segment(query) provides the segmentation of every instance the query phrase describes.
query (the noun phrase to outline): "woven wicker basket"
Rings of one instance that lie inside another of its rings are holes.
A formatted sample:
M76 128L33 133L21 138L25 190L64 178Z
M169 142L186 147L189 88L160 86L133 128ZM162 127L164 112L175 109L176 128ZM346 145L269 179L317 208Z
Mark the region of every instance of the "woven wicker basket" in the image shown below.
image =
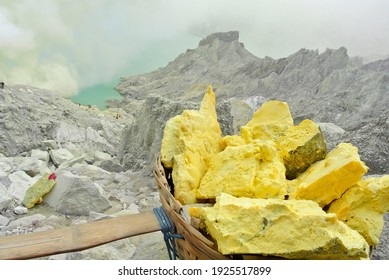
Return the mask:
M171 192L171 186L169 185L165 170L161 163L159 156L155 161L153 171L159 190L160 198L162 206L169 217L173 222L176 228L176 234L182 235L183 238L179 238L175 239L177 253L180 259L191 260L226 260L230 258L221 254L217 251L214 243L203 235L203 234L187 222L184 216L183 208L181 203L175 199Z

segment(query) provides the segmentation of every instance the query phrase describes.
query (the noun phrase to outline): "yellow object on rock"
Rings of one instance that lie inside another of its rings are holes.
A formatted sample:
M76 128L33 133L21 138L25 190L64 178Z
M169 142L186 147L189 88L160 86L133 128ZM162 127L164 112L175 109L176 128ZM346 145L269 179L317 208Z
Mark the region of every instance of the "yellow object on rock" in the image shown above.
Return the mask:
M287 103L275 100L271 100L266 102L262 104L260 108L254 113L253 117L246 125L241 127L240 131L240 135L245 139L246 143L250 143L253 139L270 140L276 140L285 133L285 131L292 127L293 127L293 120Z
M286 131L284 135L280 137L277 142L284 154L283 158L286 169L286 178L290 180L295 179L298 175L302 173L312 164L325 158L327 151L327 147L326 142L319 125L310 120L304 120L297 126L292 127Z
M364 163L360 159L357 148L351 144L347 143L341 143L330 152L327 155L324 159L313 164L303 173L291 182L293 189L290 194L290 198L299 199L312 200L316 202L322 207L329 204L334 200L340 198L345 191L362 179L362 178L368 169Z
M27 208L31 208L36 204L40 204L42 201L42 197L46 194L50 192L54 186L56 182L56 180L55 182L56 177L54 173L47 173L41 177L37 182L27 189L24 198L22 202Z
M364 179L346 191L340 199L334 201L329 207L328 212L335 213L339 219L351 228L357 231L365 238L369 245L374 246L378 244L379 240L384 224L383 214L389 211L389 174L381 177Z
M274 142L269 140L254 140L249 144L238 146L227 146L225 150L213 156L208 169L201 181L197 194L197 199L214 199L223 192L239 197L279 198L283 198L286 193L286 187L285 168L283 164L281 156Z
M218 197L215 206L200 209L200 215L206 226L208 233L216 240L219 252L223 254L256 254L276 256L291 259L367 259L369 251L368 245L362 236L356 231L351 229L337 219L335 214L327 214L314 201L297 200L263 199L237 198L227 194L222 194Z
M164 135L161 146L161 160L165 167L169 168L173 167L172 177L175 188L175 198L184 204L189 204L196 203L196 192L202 177L206 172L211 157L224 149L224 142L222 141L221 130L217 119L216 108L216 98L211 86L208 90L205 94L199 110L186 110L181 114L169 120L166 124Z

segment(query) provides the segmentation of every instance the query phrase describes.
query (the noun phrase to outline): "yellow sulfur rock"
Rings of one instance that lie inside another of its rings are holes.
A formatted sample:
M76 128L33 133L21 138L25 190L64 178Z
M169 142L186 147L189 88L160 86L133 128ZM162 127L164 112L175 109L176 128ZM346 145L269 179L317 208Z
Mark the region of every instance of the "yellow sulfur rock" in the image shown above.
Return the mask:
M55 180L56 178L54 173L47 173L41 177L37 182L27 189L24 198L22 202L27 208L31 208L35 206L36 204L40 204L43 200L42 197L46 194L50 192L57 182Z
M201 179L207 169L208 164L212 156L224 149L224 142L222 141L221 130L217 118L215 105L216 105L215 95L210 86L204 96L199 110L185 110L182 114L171 119L166 124L164 134L161 146L161 160L165 167L169 168L173 167L172 177L175 188L175 198L184 204L191 204L196 202L196 191L199 185Z
M329 204L334 200L340 198L346 190L362 179L363 175L367 172L368 168L366 166L360 159L357 148L351 144L347 143L341 143L334 149L322 160L315 163L308 168L305 172L298 176L295 180L291 182L293 189L290 194L290 198L299 199L312 200L316 202L322 207Z
M236 135L226 135L228 136L224 136L223 139L225 146L239 146L247 144L245 140L240 136Z
M166 168L173 168L173 158L174 156L182 153L185 149L182 142L180 140L180 127L183 117L182 115L177 115L167 121L164 132L164 136L162 140L161 147L161 160Z
M247 143L251 142L252 139L275 140L279 137L284 134L287 129L293 127L293 120L287 103L275 100L271 100L264 103L262 105L254 114L252 119L244 126L242 126L240 130L240 134Z
M254 140L252 143L239 146L229 146L223 151L217 154L212 158L207 171L201 181L197 194L197 199L214 199L223 192L239 197L281 198L286 194L286 186L285 169L279 152L274 142L269 140Z
M368 245L364 239L358 232L351 229L337 219L335 214L327 214L314 201L297 200L263 199L236 198L227 194L221 194L214 207L200 209L201 213L201 218L205 223L208 233L216 240L219 252L223 254L256 254L276 256L291 259L367 259L369 251Z
M290 180L295 179L297 175L305 171L310 165L319 160L322 160L326 156L327 148L325 139L319 126L310 120L307 119L303 121L297 126L292 127L285 132L285 135L281 136L277 142L284 154L283 158L286 169L286 178Z
M389 210L389 174L378 178L369 178L361 181L346 191L340 199L334 201L330 206L328 212L335 213L339 219L351 228L358 231L365 239L369 245L374 246L378 244L379 240L384 224L383 214Z

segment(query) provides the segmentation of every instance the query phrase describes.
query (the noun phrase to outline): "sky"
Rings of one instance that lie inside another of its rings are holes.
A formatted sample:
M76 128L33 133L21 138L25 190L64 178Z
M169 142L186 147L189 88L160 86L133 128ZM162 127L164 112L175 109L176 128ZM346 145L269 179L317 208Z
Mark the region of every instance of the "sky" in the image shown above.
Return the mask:
M10 84L25 84L51 89L60 95L67 97L77 94L81 89L102 84L110 84L121 77L154 70L165 65L187 49L197 47L199 41L211 33L235 30L240 31L240 40L250 52L259 57L269 56L275 58L285 57L303 48L323 51L327 48L346 47L350 56L389 55L389 1L383 0L239 0L81 0L0 0L0 80Z

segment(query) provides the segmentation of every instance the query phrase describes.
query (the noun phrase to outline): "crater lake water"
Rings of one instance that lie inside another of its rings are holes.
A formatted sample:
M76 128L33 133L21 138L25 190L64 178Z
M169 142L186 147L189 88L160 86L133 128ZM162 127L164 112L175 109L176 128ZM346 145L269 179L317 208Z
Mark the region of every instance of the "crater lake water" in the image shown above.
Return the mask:
M89 87L81 88L78 94L69 99L75 103L85 105L96 105L101 110L106 109L106 101L109 99L120 99L123 97L113 89L118 84L121 77L127 77L149 72L165 66L171 61L175 59L178 55L184 51L190 46L195 47L198 43L200 37L190 34L186 34L181 36L178 40L173 42L169 40L158 40L146 47L129 61L127 69L122 69L115 79L109 83L105 84L100 84Z

